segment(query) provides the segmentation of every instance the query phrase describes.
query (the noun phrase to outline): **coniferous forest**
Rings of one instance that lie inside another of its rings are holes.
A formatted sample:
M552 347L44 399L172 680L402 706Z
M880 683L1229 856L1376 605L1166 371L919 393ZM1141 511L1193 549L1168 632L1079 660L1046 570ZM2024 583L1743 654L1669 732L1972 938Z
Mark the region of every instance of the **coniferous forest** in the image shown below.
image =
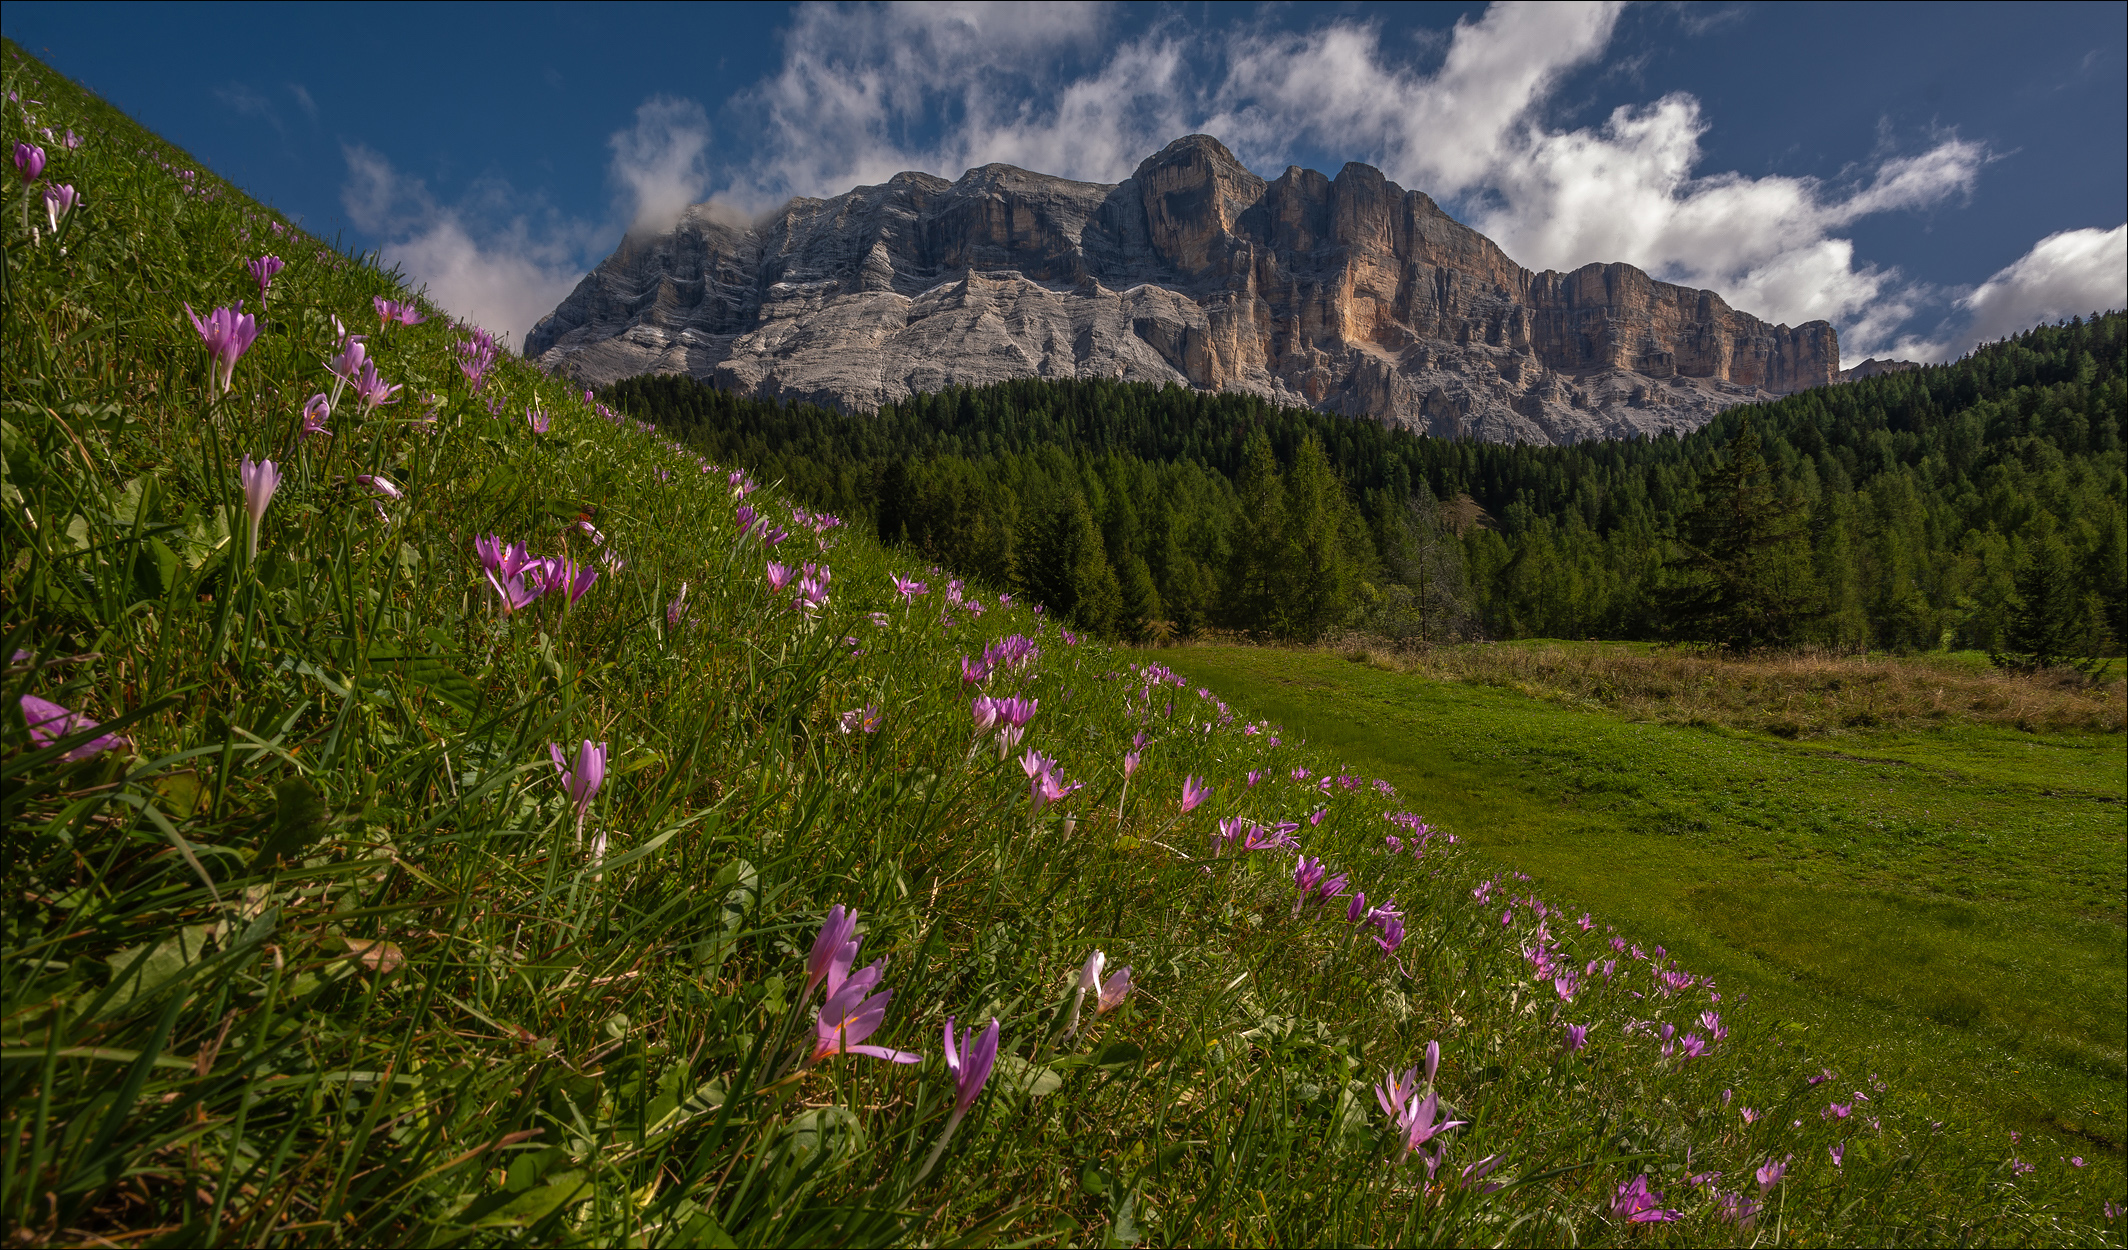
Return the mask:
M1088 630L1137 640L1222 628L1293 640L1348 627L1399 639L1594 637L1698 641L1745 649L1809 644L1849 649L1975 648L2041 663L2117 650L2128 634L2128 476L2124 476L2124 316L2117 312L2038 328L1949 364L1876 377L1727 411L1693 435L1540 447L1436 439L1246 396L1102 381L1029 380L917 396L869 415L741 398L678 375L625 379L602 397L707 456L739 464L956 572L1022 590Z

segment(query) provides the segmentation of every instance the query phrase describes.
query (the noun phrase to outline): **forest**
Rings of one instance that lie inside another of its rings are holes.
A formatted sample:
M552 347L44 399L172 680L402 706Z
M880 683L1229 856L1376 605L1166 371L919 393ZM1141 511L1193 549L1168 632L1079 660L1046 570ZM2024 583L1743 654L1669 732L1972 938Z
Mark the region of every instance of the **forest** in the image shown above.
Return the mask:
M1094 380L1028 380L918 395L869 415L743 398L682 376L641 376L607 387L600 397L704 455L746 468L945 569L1029 594L1078 626L1107 636L1150 640L1214 629L1299 641L1347 628L1398 640L1541 637L1681 640L1744 648L1814 645L1846 650L1972 648L2043 662L2115 651L2128 635L2128 485L2123 452L2126 316L2118 311L2037 328L1944 365L1888 374L1728 410L1694 434L1551 447L1444 440L1243 395Z

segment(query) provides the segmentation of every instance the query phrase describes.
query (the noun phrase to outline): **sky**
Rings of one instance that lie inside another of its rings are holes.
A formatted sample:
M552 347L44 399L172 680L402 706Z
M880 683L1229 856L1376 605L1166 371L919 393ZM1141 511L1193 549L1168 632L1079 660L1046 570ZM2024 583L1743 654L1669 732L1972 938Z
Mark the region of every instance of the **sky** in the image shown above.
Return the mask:
M630 229L663 229L693 202L759 215L797 195L830 196L913 168L948 177L993 161L1090 181L1117 182L1174 137L1207 132L1266 178L1295 164L1331 173L1357 160L1434 199L1533 270L1622 260L1776 322L1833 321L1848 365L1871 355L1937 361L2044 321L2128 303L2128 4L1268 4L596 5L576 4L94 5L8 0L0 32L315 232L398 265L442 306L520 341Z

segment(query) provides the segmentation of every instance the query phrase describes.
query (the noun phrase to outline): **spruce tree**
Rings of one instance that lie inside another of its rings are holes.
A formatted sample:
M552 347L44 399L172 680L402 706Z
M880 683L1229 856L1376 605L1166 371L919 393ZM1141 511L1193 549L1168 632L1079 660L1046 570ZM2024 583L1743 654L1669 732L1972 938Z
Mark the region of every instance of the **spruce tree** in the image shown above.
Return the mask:
M2016 599L2010 614L2003 651L1990 657L1996 665L2030 672L2063 665L2088 674L2097 670L2108 638L2103 609L2098 596L2080 594L2067 547L2054 532L2050 517L2041 523L2042 535L2033 545L2030 558L2016 576Z
M1285 576L1293 563L1288 554L1285 494L1281 475L1267 435L1260 428L1252 434L1244 448L1242 468L1236 483L1238 510L1232 536L1232 553L1222 599L1227 622L1235 628L1256 633L1283 634L1286 630L1288 593Z
M1741 652L1794 645L1825 610L1811 567L1806 504L1784 496L1771 482L1756 430L1747 416L1722 461L1701 479L1698 503L1682 517L1673 538L1682 555L1674 564L1681 577L1662 595L1665 632L1675 639L1710 643Z

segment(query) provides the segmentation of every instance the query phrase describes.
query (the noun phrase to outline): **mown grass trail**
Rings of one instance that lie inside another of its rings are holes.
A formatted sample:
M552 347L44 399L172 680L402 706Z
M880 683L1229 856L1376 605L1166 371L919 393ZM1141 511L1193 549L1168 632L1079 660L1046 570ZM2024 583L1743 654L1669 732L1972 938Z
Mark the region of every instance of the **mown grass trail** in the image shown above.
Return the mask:
M1749 991L1830 1049L1928 1089L1947 1106L1976 1107L2005 1129L2042 1129L2119 1150L2124 1128L2124 1034L2128 1034L2128 955L2124 955L2124 742L2121 735L2037 735L1996 728L1952 728L1793 740L1712 726L1661 725L1482 685L1387 671L1325 651L1198 646L1159 653L1174 669L1307 736L1310 745L1391 780L1422 809L1501 864L1530 873L1541 890L1595 909L1645 941L1661 941L1730 986Z

